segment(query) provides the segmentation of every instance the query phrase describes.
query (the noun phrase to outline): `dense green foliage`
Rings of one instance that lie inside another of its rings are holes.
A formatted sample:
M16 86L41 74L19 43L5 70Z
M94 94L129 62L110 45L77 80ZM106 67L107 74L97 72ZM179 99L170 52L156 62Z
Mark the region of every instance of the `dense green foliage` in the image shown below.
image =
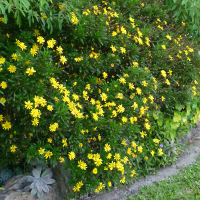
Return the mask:
M188 31L188 33L194 37L196 37L199 42L200 30L200 11L199 13L200 7L200 1L198 0L166 0L166 5L170 7L168 8L172 10L173 16L176 20L180 22L182 21L183 24L187 24L186 28Z
M1 145L0 160L0 166L27 163L34 161L43 161L54 167L59 164L69 170L72 176L68 184L71 186L70 195L77 196L84 192L97 193L104 189L130 182L136 176L147 174L159 167L171 163L179 152L173 152L173 146L200 117L199 100L199 57L195 49L195 44L187 35L185 25L174 22L168 12L166 5L161 1L148 1L144 2L137 0L101 1L34 1L18 0L9 5L11 9L0 6L4 11L0 20L0 141ZM30 17L29 8L33 9L39 15L37 21ZM0 4L4 5L6 1Z

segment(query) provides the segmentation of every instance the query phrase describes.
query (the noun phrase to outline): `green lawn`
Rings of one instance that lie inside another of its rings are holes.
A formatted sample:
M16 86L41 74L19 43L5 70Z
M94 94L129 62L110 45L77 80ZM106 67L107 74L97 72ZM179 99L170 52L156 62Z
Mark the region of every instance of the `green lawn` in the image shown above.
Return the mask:
M173 176L168 180L155 183L151 186L149 186L143 187L138 195L131 197L129 197L129 200L200 200L200 158L199 156L196 163L190 166L185 169L180 171L177 175Z

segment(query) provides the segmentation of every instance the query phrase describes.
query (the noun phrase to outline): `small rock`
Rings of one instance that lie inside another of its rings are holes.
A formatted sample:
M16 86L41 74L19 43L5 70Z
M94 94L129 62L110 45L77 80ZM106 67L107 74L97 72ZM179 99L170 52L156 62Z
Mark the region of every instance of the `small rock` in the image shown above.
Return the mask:
M37 200L29 194L30 193L22 192L12 192L4 199L7 200Z
M21 176L16 176L12 178L5 184L4 189L3 191L0 191L0 200L38 200L38 198L34 197L29 193L31 192L25 192L24 189L29 183L27 181L27 176L19 175ZM61 200L64 198L61 198L59 192L57 184L56 183L52 185L52 188L50 192L44 195L44 196L43 200Z

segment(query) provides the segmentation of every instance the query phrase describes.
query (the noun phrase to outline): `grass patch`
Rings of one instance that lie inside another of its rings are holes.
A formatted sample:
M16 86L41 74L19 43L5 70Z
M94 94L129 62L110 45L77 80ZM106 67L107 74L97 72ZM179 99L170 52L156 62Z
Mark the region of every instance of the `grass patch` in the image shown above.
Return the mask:
M147 186L143 187L140 191L140 194L133 197L129 197L129 200L159 200L163 199L172 200L185 200L200 199L200 158L199 156L196 163L190 166L185 169L180 171L177 175L173 176L168 180L162 181L155 183L151 186Z

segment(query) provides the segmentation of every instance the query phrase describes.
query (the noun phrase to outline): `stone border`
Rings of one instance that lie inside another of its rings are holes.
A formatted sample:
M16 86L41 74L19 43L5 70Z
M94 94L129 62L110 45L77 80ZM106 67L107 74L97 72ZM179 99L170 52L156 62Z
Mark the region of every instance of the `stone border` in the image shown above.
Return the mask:
M132 195L133 196L139 193L139 189L145 186L151 185L152 183L168 179L171 176L176 174L182 169L195 162L197 158L200 153L200 128L199 124L195 127L197 128L192 128L192 130L187 134L185 138L186 140L189 144L183 153L182 152L180 156L177 160L176 163L171 166L159 169L155 175L150 175L145 178L143 178L134 182L134 183L130 184L118 189L117 188L107 192L103 193L101 193L92 197L82 197L79 199L86 200L126 200L128 195Z

